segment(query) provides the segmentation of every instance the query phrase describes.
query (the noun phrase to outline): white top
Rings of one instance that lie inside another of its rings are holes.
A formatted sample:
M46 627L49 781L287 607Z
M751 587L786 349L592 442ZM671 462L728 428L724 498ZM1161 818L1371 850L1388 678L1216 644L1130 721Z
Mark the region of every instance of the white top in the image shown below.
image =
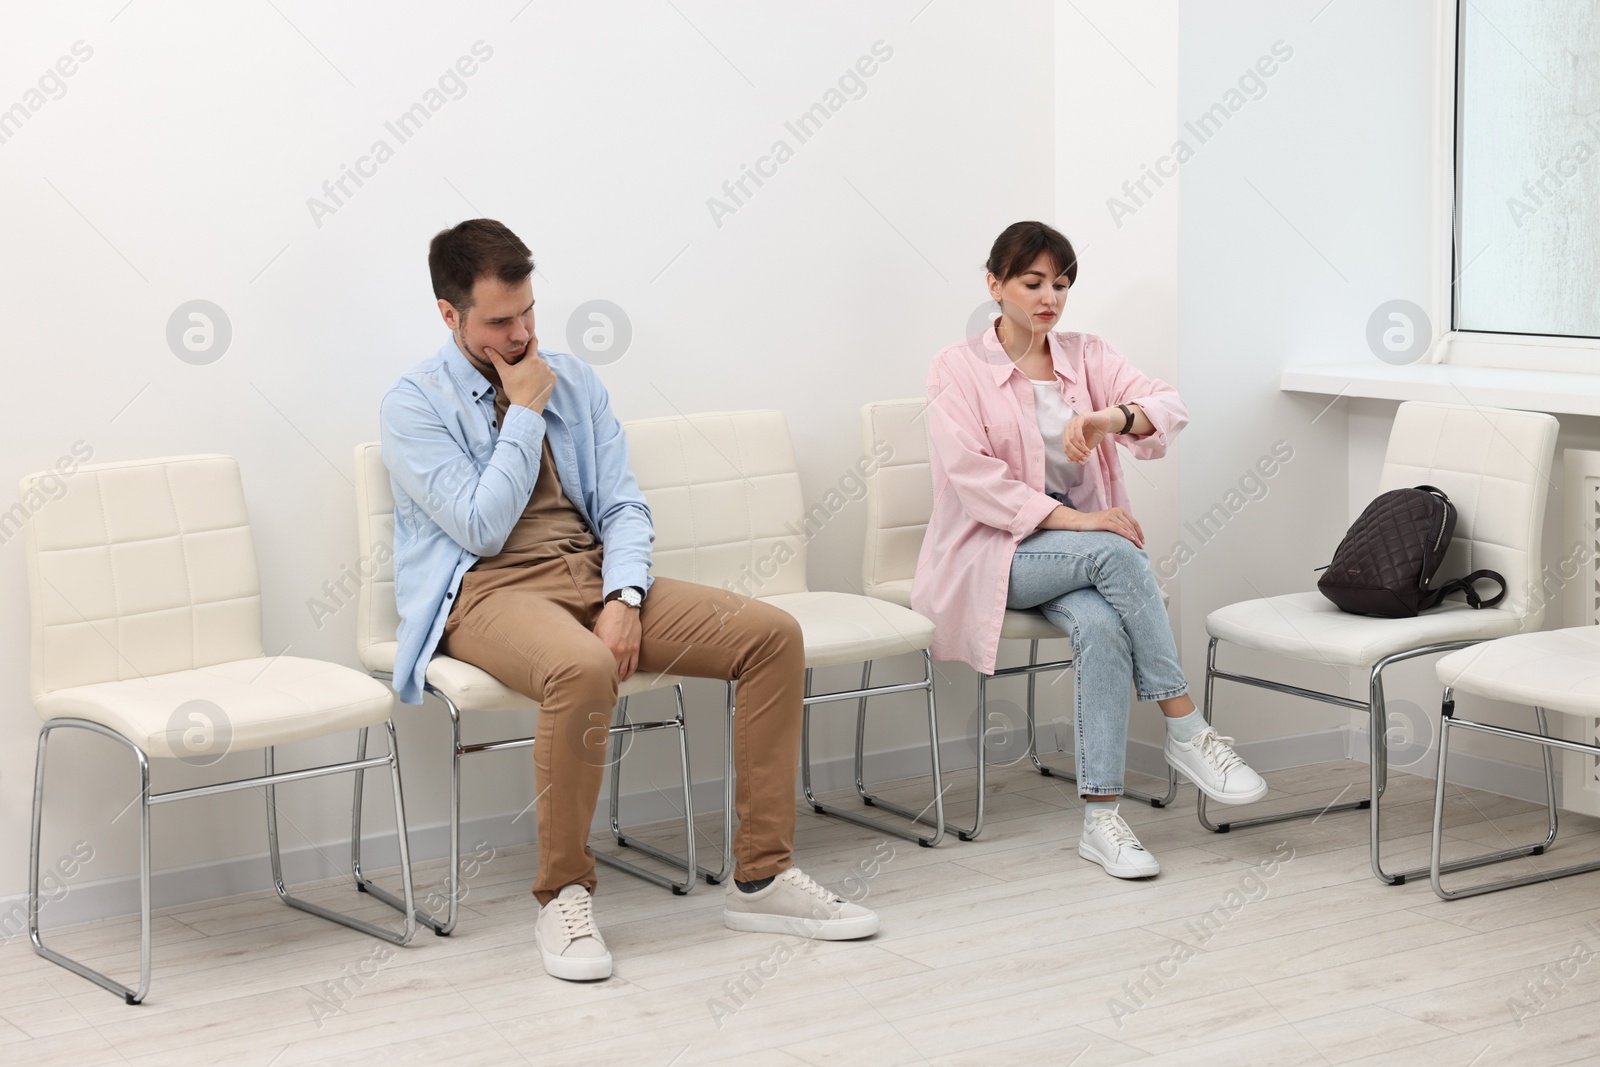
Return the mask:
M1062 437L1066 424L1076 415L1062 394L1059 381L1053 377L1047 381L1029 380L1034 392L1036 417L1045 446L1046 461L1045 484L1047 492L1070 496L1070 490L1083 481L1083 463L1068 460L1064 450Z

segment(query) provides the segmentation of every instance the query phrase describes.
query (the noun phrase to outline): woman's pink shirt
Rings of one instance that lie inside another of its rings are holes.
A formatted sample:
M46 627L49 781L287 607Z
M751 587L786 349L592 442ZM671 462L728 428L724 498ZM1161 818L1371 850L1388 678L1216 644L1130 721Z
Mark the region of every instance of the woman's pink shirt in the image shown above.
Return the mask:
M984 333L943 349L935 358L927 382L927 419L934 497L933 509L920 552L912 593L912 607L937 625L931 652L936 658L962 660L985 674L994 672L1014 550L1059 504L1045 493L1045 444L1038 429L1032 386L1003 350L992 326ZM1047 336L1053 368L1066 402L1080 415L1124 403L1139 405L1155 429L1144 437L1107 434L1085 460L1083 481L1071 494L1081 512L1129 505L1124 476L1114 448L1119 442L1138 459L1160 458L1187 421L1187 408L1170 384L1143 375L1109 344L1092 334L1053 332Z

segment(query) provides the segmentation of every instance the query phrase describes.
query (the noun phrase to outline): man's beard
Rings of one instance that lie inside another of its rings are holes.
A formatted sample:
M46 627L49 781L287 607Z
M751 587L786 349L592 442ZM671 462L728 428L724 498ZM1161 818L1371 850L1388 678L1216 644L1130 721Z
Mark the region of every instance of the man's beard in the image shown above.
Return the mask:
M458 345L479 370L492 380L498 380L498 374L494 363L484 351L472 349L466 338L463 326L456 334ZM508 365L517 365L528 353L530 346L525 346L522 352L513 358L502 353L502 358Z

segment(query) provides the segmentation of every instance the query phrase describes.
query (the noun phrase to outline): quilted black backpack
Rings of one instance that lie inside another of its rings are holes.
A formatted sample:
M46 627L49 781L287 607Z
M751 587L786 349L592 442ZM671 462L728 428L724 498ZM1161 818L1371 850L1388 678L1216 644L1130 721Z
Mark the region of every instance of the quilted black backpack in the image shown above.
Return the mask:
M1348 613L1391 618L1409 618L1438 605L1445 596L1461 590L1472 608L1494 607L1507 595L1503 575L1483 569L1430 590L1429 586L1450 544L1457 513L1444 491L1430 485L1387 491L1374 499L1352 525L1318 580L1318 589L1339 608ZM1473 587L1478 579L1490 579L1500 584L1500 593L1484 601Z

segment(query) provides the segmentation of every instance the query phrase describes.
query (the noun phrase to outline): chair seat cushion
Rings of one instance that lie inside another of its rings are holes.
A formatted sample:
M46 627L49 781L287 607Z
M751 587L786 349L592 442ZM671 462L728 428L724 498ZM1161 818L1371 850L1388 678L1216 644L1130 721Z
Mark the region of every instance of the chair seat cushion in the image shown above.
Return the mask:
M771 595L760 599L793 615L799 623L804 636L806 665L812 667L863 662L927 649L933 637L934 627L931 621L905 607L887 600L857 594L826 591L811 591Z
M460 710L481 711L512 711L537 710L538 703L502 683L487 672L469 663L436 653L429 663L426 678L427 683L447 696ZM619 698L679 684L683 680L679 676L653 674L640 671L619 686ZM372 644L361 650L362 663L369 671L392 674L398 642L381 642Z
M1041 612L1032 609L1026 610L1007 609L1003 618L1000 634L1001 639L1042 640L1065 639L1067 635L1055 627Z
M1436 609L1411 619L1386 619L1344 613L1318 592L1305 592L1234 603L1211 612L1207 618L1207 634L1220 640L1301 660L1342 666L1369 667L1390 654L1441 642L1491 639L1516 633L1528 623L1525 617L1497 608L1474 610L1462 602L1448 601Z
M98 683L52 691L35 702L42 719L76 716L113 729L152 757L175 757L212 763L229 751L248 751L380 724L390 716L394 698L389 686L353 668L318 660L283 656L247 659L138 679Z
M1000 634L1000 639L1037 640L1061 639L1066 636L1057 629L1037 610L1014 610L1008 609L1005 613ZM866 595L876 598L887 600L908 608L911 604L912 579L902 579L879 583L866 589ZM1164 589L1162 595L1164 604L1169 601Z
M1435 667L1440 682L1458 691L1521 705L1586 716L1600 715L1600 626L1582 627L1521 634L1459 650L1440 659Z

